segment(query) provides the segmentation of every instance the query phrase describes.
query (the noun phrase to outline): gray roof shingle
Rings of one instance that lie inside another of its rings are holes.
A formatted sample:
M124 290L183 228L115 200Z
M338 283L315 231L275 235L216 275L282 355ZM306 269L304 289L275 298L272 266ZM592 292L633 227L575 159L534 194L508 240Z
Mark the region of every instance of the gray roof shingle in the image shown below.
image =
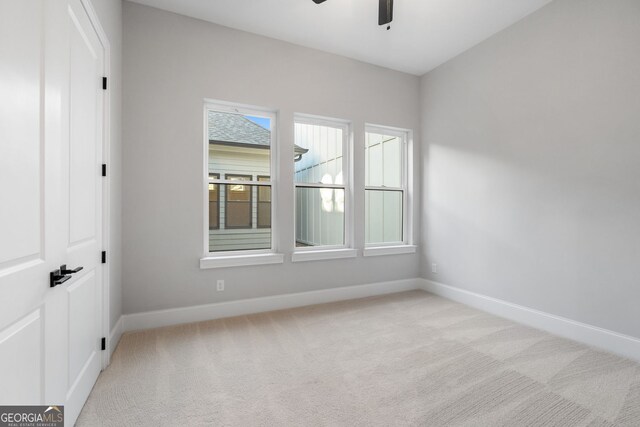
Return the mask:
M208 113L208 120L209 138L210 142L222 142L262 146L266 147L270 146L271 132L240 114L225 113L210 111Z

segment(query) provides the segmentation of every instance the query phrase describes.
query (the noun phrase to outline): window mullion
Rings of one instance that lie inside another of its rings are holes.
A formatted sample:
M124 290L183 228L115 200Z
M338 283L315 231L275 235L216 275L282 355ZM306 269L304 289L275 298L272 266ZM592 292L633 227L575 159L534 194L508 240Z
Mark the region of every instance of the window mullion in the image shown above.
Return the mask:
M305 183L294 183L295 187L302 188L316 188L337 189L341 189L345 190L347 186L343 185L327 184Z
M401 187L387 187L381 186L383 187L375 186L366 186L365 189L368 190L387 191L405 191L405 188Z
M239 180L225 180L215 179L209 181L210 184L214 184L235 185L242 185L263 186L273 186L273 181L269 181Z

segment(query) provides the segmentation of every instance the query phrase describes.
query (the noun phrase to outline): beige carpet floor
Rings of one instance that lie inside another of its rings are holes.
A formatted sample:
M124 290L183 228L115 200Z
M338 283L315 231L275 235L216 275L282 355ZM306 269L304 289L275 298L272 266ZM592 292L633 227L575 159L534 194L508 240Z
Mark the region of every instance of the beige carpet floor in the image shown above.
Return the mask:
M124 334L109 367L100 376L77 422L81 426L436 426L640 426L640 364L532 329L421 291L411 292Z

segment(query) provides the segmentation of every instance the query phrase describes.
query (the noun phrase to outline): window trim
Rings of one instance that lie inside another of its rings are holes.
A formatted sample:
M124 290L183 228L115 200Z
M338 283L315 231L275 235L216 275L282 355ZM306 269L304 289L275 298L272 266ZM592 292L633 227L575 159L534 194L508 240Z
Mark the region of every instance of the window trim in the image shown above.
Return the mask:
M417 252L417 246L409 244L404 244L402 245L394 245L374 246L366 247L363 251L363 257L382 256L391 255L408 254L412 254Z
M391 242L378 242L366 243L366 229L363 256L387 255L405 253L415 253L415 247L413 243L412 231L413 227L412 202L413 191L412 168L412 154L413 134L412 130L400 128L366 123L364 133L365 142L367 133L374 133L401 138L401 187L372 186L366 185L367 162L365 157L364 162L365 183L364 190L383 191L402 191L402 234L403 240ZM378 248L387 248L387 250L371 250ZM365 204L364 210L365 216L367 207ZM405 246L410 250L404 250Z
M225 184L225 229L248 230L253 228L253 186L248 182L253 182L253 175L237 174L225 174L225 178L224 181L233 181L235 184ZM229 193L231 185L244 185L248 186L249 202L249 226L228 226L228 213ZM229 179L229 177L244 178L249 178L246 180L238 179L240 180ZM237 184L238 182L242 182L242 184Z
M261 185L270 184L272 191L271 213L273 219L277 210L277 188L279 180L278 161L278 110L268 108L241 104L209 99L204 99L202 120L203 132L203 157L202 161L203 173L203 208L202 257L199 264L201 269L246 265L258 265L268 263L283 263L283 255L278 252L278 230L277 223L272 220L271 229L271 248L229 251L221 251L211 252L209 246L208 209L209 140L208 135L208 111L238 114L269 118L271 125L270 164L270 182L260 182ZM256 181L249 181L247 185L256 185ZM225 184L227 180L219 180L218 184Z
M348 120L318 116L300 113L294 113L293 120L294 143L295 145L295 124L303 124L338 128L343 130L343 157L342 162L343 184L339 185L335 184L307 183L297 182L295 178L295 162L293 173L293 214L294 220L292 261L295 262L300 260L331 259L346 257L355 257L357 253L354 248L353 229L353 181L352 177L353 171L353 129L352 122ZM296 227L297 187L308 188L331 188L344 190L344 243L340 245L331 245L300 247L296 246ZM331 254L346 254L346 256L335 256L324 257L324 252ZM297 254L306 254L301 256Z
M326 249L310 251L299 251L292 253L291 258L292 262L300 262L324 260L331 260L349 258L356 258L358 254L358 250L351 248L333 248L331 249Z
M284 262L284 254L276 253L270 251L265 253L257 253L257 251L234 251L237 252L243 252L241 253L234 253L234 255L220 256L216 255L222 252L217 252L215 256L206 256L200 259L200 268L203 269L233 267L256 265L281 264Z

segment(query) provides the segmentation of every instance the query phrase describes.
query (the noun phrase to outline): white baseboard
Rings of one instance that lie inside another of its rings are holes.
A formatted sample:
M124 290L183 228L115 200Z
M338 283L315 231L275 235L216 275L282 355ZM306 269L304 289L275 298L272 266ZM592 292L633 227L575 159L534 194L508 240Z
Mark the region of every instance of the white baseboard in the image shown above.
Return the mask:
M123 332L167 326L305 306L420 289L508 319L629 358L640 361L640 339L512 303L502 300L424 279L417 278L296 293L210 304L122 315L111 332L109 342L110 353L113 353Z
M108 345L109 349L109 355L111 356L115 350L118 344L123 333L124 320L124 316L120 316L120 317L110 332Z
M419 288L429 292L502 317L576 341L635 360L640 361L640 339L551 314L472 292L424 279L417 279L419 283Z
M418 289L421 279L407 279L401 280L335 288L249 299L179 308L123 315L123 332L130 331L223 318L311 305L374 296Z

